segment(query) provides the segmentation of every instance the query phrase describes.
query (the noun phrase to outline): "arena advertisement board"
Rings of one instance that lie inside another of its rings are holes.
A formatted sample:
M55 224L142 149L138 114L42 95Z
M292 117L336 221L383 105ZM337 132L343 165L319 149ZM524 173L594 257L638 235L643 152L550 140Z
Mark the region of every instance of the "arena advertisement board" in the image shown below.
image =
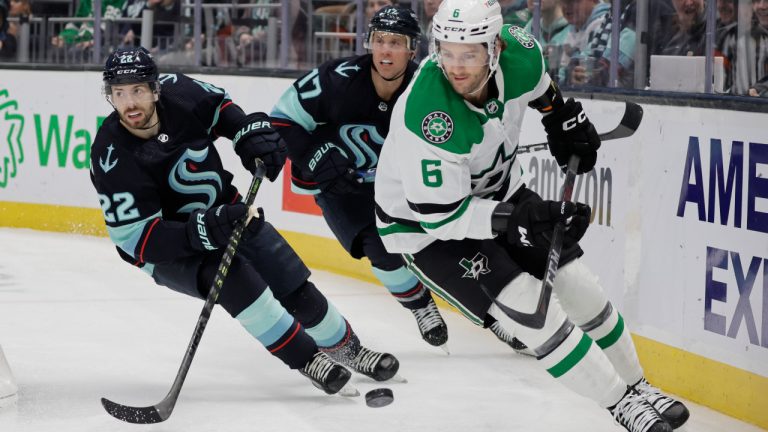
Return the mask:
M603 143L595 170L579 178L575 197L593 206L594 220L583 245L586 262L594 269L614 303L620 308L635 333L762 376L768 376L768 179L768 138L764 135L763 114L688 108L684 117L679 114L680 107L646 105L644 122L634 137ZM101 75L95 72L4 71L0 92L0 202L70 206L98 210L98 201L88 178L90 149L99 124L111 110L101 93ZM257 200L273 223L284 230L328 238L333 236L309 197L292 195L285 173L277 182L264 185ZM226 89L246 111L269 111L292 80L287 79L217 75L195 77ZM556 198L564 177L547 151L519 154L528 184L546 198ZM622 102L584 101L585 108L600 132L612 129L622 116ZM250 180L226 139L216 143L225 163L235 174L235 182L242 190ZM521 145L545 140L539 114L530 110L524 122Z
M662 125L662 140L647 139L641 142L644 148L640 157L638 185L642 210L642 247L637 304L643 332L650 337L764 376L768 376L768 229L768 137L764 134L764 114L725 112L704 109L694 110L683 118L671 107L655 107L645 121L652 125ZM676 118L675 127L663 128L666 118Z

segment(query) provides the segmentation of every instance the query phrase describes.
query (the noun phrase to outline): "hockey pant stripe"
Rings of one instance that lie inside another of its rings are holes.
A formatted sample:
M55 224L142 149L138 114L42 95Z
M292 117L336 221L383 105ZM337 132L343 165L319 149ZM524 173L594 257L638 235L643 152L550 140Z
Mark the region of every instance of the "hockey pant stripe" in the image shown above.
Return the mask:
M266 289L252 304L235 317L247 331L262 343L266 347L270 346L283 337L292 327L295 320L274 297L270 290Z
M457 300L441 288L429 278L424 275L414 263L412 255L407 254L403 254L408 266L408 269L415 274L418 279L431 291L455 308L475 324L480 326L484 326L484 319L479 317L473 313Z
M335 346L347 338L348 326L346 320L329 301L327 311L320 323L310 328L306 328L306 332L314 339L320 348L326 348Z

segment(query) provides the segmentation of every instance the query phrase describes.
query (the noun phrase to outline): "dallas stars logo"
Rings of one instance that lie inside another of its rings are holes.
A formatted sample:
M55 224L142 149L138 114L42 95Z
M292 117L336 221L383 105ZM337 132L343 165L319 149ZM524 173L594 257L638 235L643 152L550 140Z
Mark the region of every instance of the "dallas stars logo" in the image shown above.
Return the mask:
M471 260L464 258L462 258L459 264L465 271L461 278L471 278L478 280L480 275L489 274L491 270L488 266L488 258L483 254L478 252Z
M16 177L18 165L24 162L24 155L21 141L21 137L24 125L24 117L18 113L18 101L9 98L8 90L2 89L0 92L0 188L6 188L10 178Z
M517 26L511 26L509 29L509 33L524 47L530 49L534 47L534 40L532 35L527 32L522 28Z
M421 126L422 132L425 138L432 143L439 144L446 142L452 136L454 125L450 116L444 112L440 111L435 111L428 114L423 120Z

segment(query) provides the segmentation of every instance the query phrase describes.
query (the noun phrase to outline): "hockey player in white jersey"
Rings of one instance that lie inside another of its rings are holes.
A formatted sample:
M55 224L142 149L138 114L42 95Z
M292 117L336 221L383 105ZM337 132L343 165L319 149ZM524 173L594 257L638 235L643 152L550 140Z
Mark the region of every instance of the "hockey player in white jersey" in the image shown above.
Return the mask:
M690 415L684 404L660 393L645 380L631 337L618 310L612 306L593 273L578 259L583 253L578 244L590 222L589 206L569 202L545 201L522 183L520 163L515 156L524 113L530 106L542 113L550 150L562 167L574 155L580 156L579 174L593 169L601 141L578 101L566 100L546 72L540 48L534 38L519 27L503 25L498 2L494 0L445 0L432 20L431 60L423 62L393 111L389 133L380 156L375 187L377 229L388 251L402 254L409 267L425 285L476 324L485 325L494 319L536 352L538 363L553 377L577 393L590 398L609 410L619 424L631 432L667 432L682 425ZM554 292L557 300L548 303L543 328L535 329L511 319L482 291L484 287L502 304L527 314L537 307L551 234L557 221L567 222Z

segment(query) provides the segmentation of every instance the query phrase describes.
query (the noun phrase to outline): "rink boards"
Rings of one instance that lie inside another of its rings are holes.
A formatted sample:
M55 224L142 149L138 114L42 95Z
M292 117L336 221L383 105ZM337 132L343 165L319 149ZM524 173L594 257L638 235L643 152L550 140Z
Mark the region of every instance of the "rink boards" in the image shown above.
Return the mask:
M768 296L768 137L765 133L766 114L736 111L644 104L645 118L635 137L603 143L595 170L579 178L575 192L577 199L593 206L594 221L583 243L586 259L633 330L641 359L650 379L662 388L768 429ZM89 180L89 151L99 123L112 110L100 93L100 73L87 72L3 71L0 87L0 226L105 235L99 204ZM292 194L283 175L275 184L264 185L257 199L269 218L286 236L311 266L371 280L368 264L351 260L338 245L310 199ZM269 111L291 80L214 75L196 77L224 88L247 111ZM555 198L564 178L547 151L519 154L530 187L547 198ZM622 115L623 103L587 99L583 105L600 132L613 128ZM236 184L245 189L249 179L227 141L221 140L218 146L225 164L234 170ZM531 110L525 121L521 144L541 142L545 137L537 114Z

